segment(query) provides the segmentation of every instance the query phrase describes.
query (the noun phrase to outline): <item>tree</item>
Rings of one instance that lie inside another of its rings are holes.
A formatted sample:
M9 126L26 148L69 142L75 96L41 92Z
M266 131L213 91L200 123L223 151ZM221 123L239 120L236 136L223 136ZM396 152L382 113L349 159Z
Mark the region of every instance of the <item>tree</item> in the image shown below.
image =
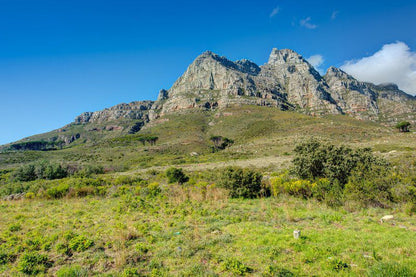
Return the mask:
M401 121L403 122L400 122L396 124L396 128L398 128L400 132L409 132L410 122L405 121Z
M222 172L220 185L225 188L229 190L230 197L235 198L254 198L258 197L262 194L263 190L262 182L262 174L258 172L248 169L244 169L237 167L228 167Z
M328 144L323 144L316 139L312 139L300 144L295 147L295 157L293 161L293 170L295 174L304 179L314 180L320 178L327 178L332 182L337 181L342 187L347 183L352 171L359 165L366 170L370 170L374 165L387 166L387 162L373 155L370 148L363 148L354 150L343 145L339 146Z
M213 151L214 152L221 150L223 150L227 147L233 144L234 142L234 141L225 137L219 136L211 136L210 139L213 143L214 144Z
M143 136L138 139L144 146L146 142L150 143L151 146L155 145L158 139L158 137L157 136L145 135L147 136Z
M176 183L182 184L188 181L189 179L189 177L185 175L181 168L178 168L172 167L168 169L167 168L166 175L168 179L168 183L173 183L178 182Z

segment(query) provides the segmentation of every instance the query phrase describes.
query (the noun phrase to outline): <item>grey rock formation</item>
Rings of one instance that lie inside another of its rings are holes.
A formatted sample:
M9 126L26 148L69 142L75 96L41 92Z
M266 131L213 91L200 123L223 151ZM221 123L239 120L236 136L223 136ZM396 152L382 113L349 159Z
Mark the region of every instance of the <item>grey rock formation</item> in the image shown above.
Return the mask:
M377 93L372 90L366 83L360 82L340 69L334 67L330 67L327 72L324 78L330 88L330 92L333 98L341 108L343 112L359 119L376 120L378 119L379 109L377 103Z
M103 122L116 120L121 118L132 119L138 119L148 121L148 112L151 108L154 103L153 101L135 101L128 104L124 103L105 109L101 111L93 112L85 112L75 118L74 122L79 124L80 123L99 122Z
M300 111L313 114L333 114L342 113L342 111L330 94L328 86L317 71L300 55L293 51L288 49L279 50L274 48L271 53L268 63L261 67L261 71L259 75L258 82L264 86L271 88L278 89L281 94L287 95L286 100L297 107Z
M328 69L324 78L330 88L330 92L332 96L344 112L356 118L361 119L385 122L386 123L393 123L402 120L409 120L415 123L416 115L416 98L403 92L394 84L386 84L376 85L369 83L359 81L338 68L332 67Z
M416 123L416 98L399 90L395 84L376 85L359 81L338 68L330 67L323 78L301 55L290 49L273 49L267 64L260 66L246 59L234 62L208 51L198 56L185 72L173 85L169 90L161 90L156 101L143 101L117 105L99 112L90 112L84 113L75 119L75 123L102 122L116 120L120 118L139 120L145 123L151 121L169 113L191 109L213 109L245 104L267 106L272 106L285 110L289 109L313 115L338 114L347 114L358 119L379 121L393 123L399 120L407 120Z

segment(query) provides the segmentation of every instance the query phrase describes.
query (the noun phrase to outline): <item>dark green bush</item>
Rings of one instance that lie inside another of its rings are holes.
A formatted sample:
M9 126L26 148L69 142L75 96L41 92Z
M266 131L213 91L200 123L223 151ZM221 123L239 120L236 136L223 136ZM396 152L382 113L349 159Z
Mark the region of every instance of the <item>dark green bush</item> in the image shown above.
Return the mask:
M396 124L396 128L399 129L400 132L409 132L409 128L411 125L411 123L407 121L403 121L401 122L400 122Z
M213 142L214 146L212 146L212 152L216 152L220 150L223 150L229 146L230 146L235 142L231 139L229 139L225 137L219 136L211 136L210 139Z
M12 254L8 252L3 251L5 250L0 250L0 265L3 265L9 263L13 263L16 259L16 255Z
M380 165L387 166L387 162L374 156L369 148L366 148L354 150L345 146L336 146L329 144L324 144L314 138L298 145L294 148L295 156L292 162L293 164L293 172L302 179L306 179L313 180L319 178L327 178L332 182L337 181L342 187L347 183L352 171L360 164L361 169L367 170L376 165Z
M80 170L76 172L75 172L74 176L79 177L88 177L86 178L93 176L93 175L102 174L105 172L104 169L104 167L100 165L86 165Z
M70 239L70 240L68 244L69 249L70 249L77 252L81 252L86 250L95 244L94 243L92 240L91 240L81 235L77 235Z
M265 194L268 194L265 189L262 185L262 174L258 172L248 169L244 169L237 167L228 167L222 171L219 185L229 190L230 197L235 198L255 198Z
M38 179L45 179L49 180L65 178L68 174L67 170L59 164L53 163L44 160L38 162L32 163L19 167L14 174L14 179L17 181L32 181Z
M364 168L366 167L360 163L354 171L353 171L348 183L346 184L344 193L346 198L357 202L363 206L369 206L388 207L393 200L392 188L395 186L395 178L393 178L391 171L382 166L374 166L370 169Z
M336 181L332 182L328 180L330 179L325 178L321 178L317 180L316 179L315 185L313 188L313 197L314 197L319 201L321 201L332 207L338 206L342 204L343 194L343 190L341 184L338 184L340 183Z
M222 267L223 269L232 273L236 275L243 275L247 273L252 272L252 269L244 264L238 260L234 258L228 258L230 259L226 259L222 264Z
M46 197L52 199L57 199L62 198L67 195L67 194L69 190L69 185L66 183L62 183L64 184L59 184L46 190Z
M176 183L182 184L188 181L189 179L189 177L185 175L185 174L181 168L178 168L172 167L168 169L167 168L166 174L169 183L173 183L178 182Z
M52 267L52 263L49 259L48 256L41 254L37 252L27 252L22 255L19 261L18 266L18 270L23 273L29 275L35 275L46 272L48 268Z

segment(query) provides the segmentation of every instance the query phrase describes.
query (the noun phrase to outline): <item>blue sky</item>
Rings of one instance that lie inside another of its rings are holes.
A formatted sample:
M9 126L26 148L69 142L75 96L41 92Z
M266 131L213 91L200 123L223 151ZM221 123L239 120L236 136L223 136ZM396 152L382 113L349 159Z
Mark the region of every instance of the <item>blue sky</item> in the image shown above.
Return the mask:
M378 64L385 53L397 58L414 61L416 48L416 1L301 1L291 0L269 1L184 1L82 0L0 0L0 141L0 145L28 136L58 128L70 122L81 112L99 110L123 102L156 98L159 90L163 88L168 89L194 59L206 49L234 60L247 58L261 65L265 63L272 48L291 48L307 58L314 56L313 60L322 72L332 65L350 70L358 75L367 70L369 64ZM416 63L410 62L403 70L413 77ZM407 88L413 89L414 79L409 79ZM371 60L361 60L371 55ZM390 76L387 70L385 76Z

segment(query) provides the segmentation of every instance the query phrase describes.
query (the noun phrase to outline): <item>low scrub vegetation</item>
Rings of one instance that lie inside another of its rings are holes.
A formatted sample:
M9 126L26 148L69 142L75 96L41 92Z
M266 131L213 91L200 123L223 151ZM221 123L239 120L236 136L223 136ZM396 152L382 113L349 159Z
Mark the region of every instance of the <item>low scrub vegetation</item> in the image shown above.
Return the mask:
M387 161L374 155L370 148L354 149L344 146L339 147L312 139L295 147L295 156L291 170L270 177L270 189L275 196L281 193L304 198L315 198L326 203L331 206L347 205L351 208L368 207L390 207L396 203L407 205L411 211L416 203L416 177L414 165L410 165L406 170L391 167Z

